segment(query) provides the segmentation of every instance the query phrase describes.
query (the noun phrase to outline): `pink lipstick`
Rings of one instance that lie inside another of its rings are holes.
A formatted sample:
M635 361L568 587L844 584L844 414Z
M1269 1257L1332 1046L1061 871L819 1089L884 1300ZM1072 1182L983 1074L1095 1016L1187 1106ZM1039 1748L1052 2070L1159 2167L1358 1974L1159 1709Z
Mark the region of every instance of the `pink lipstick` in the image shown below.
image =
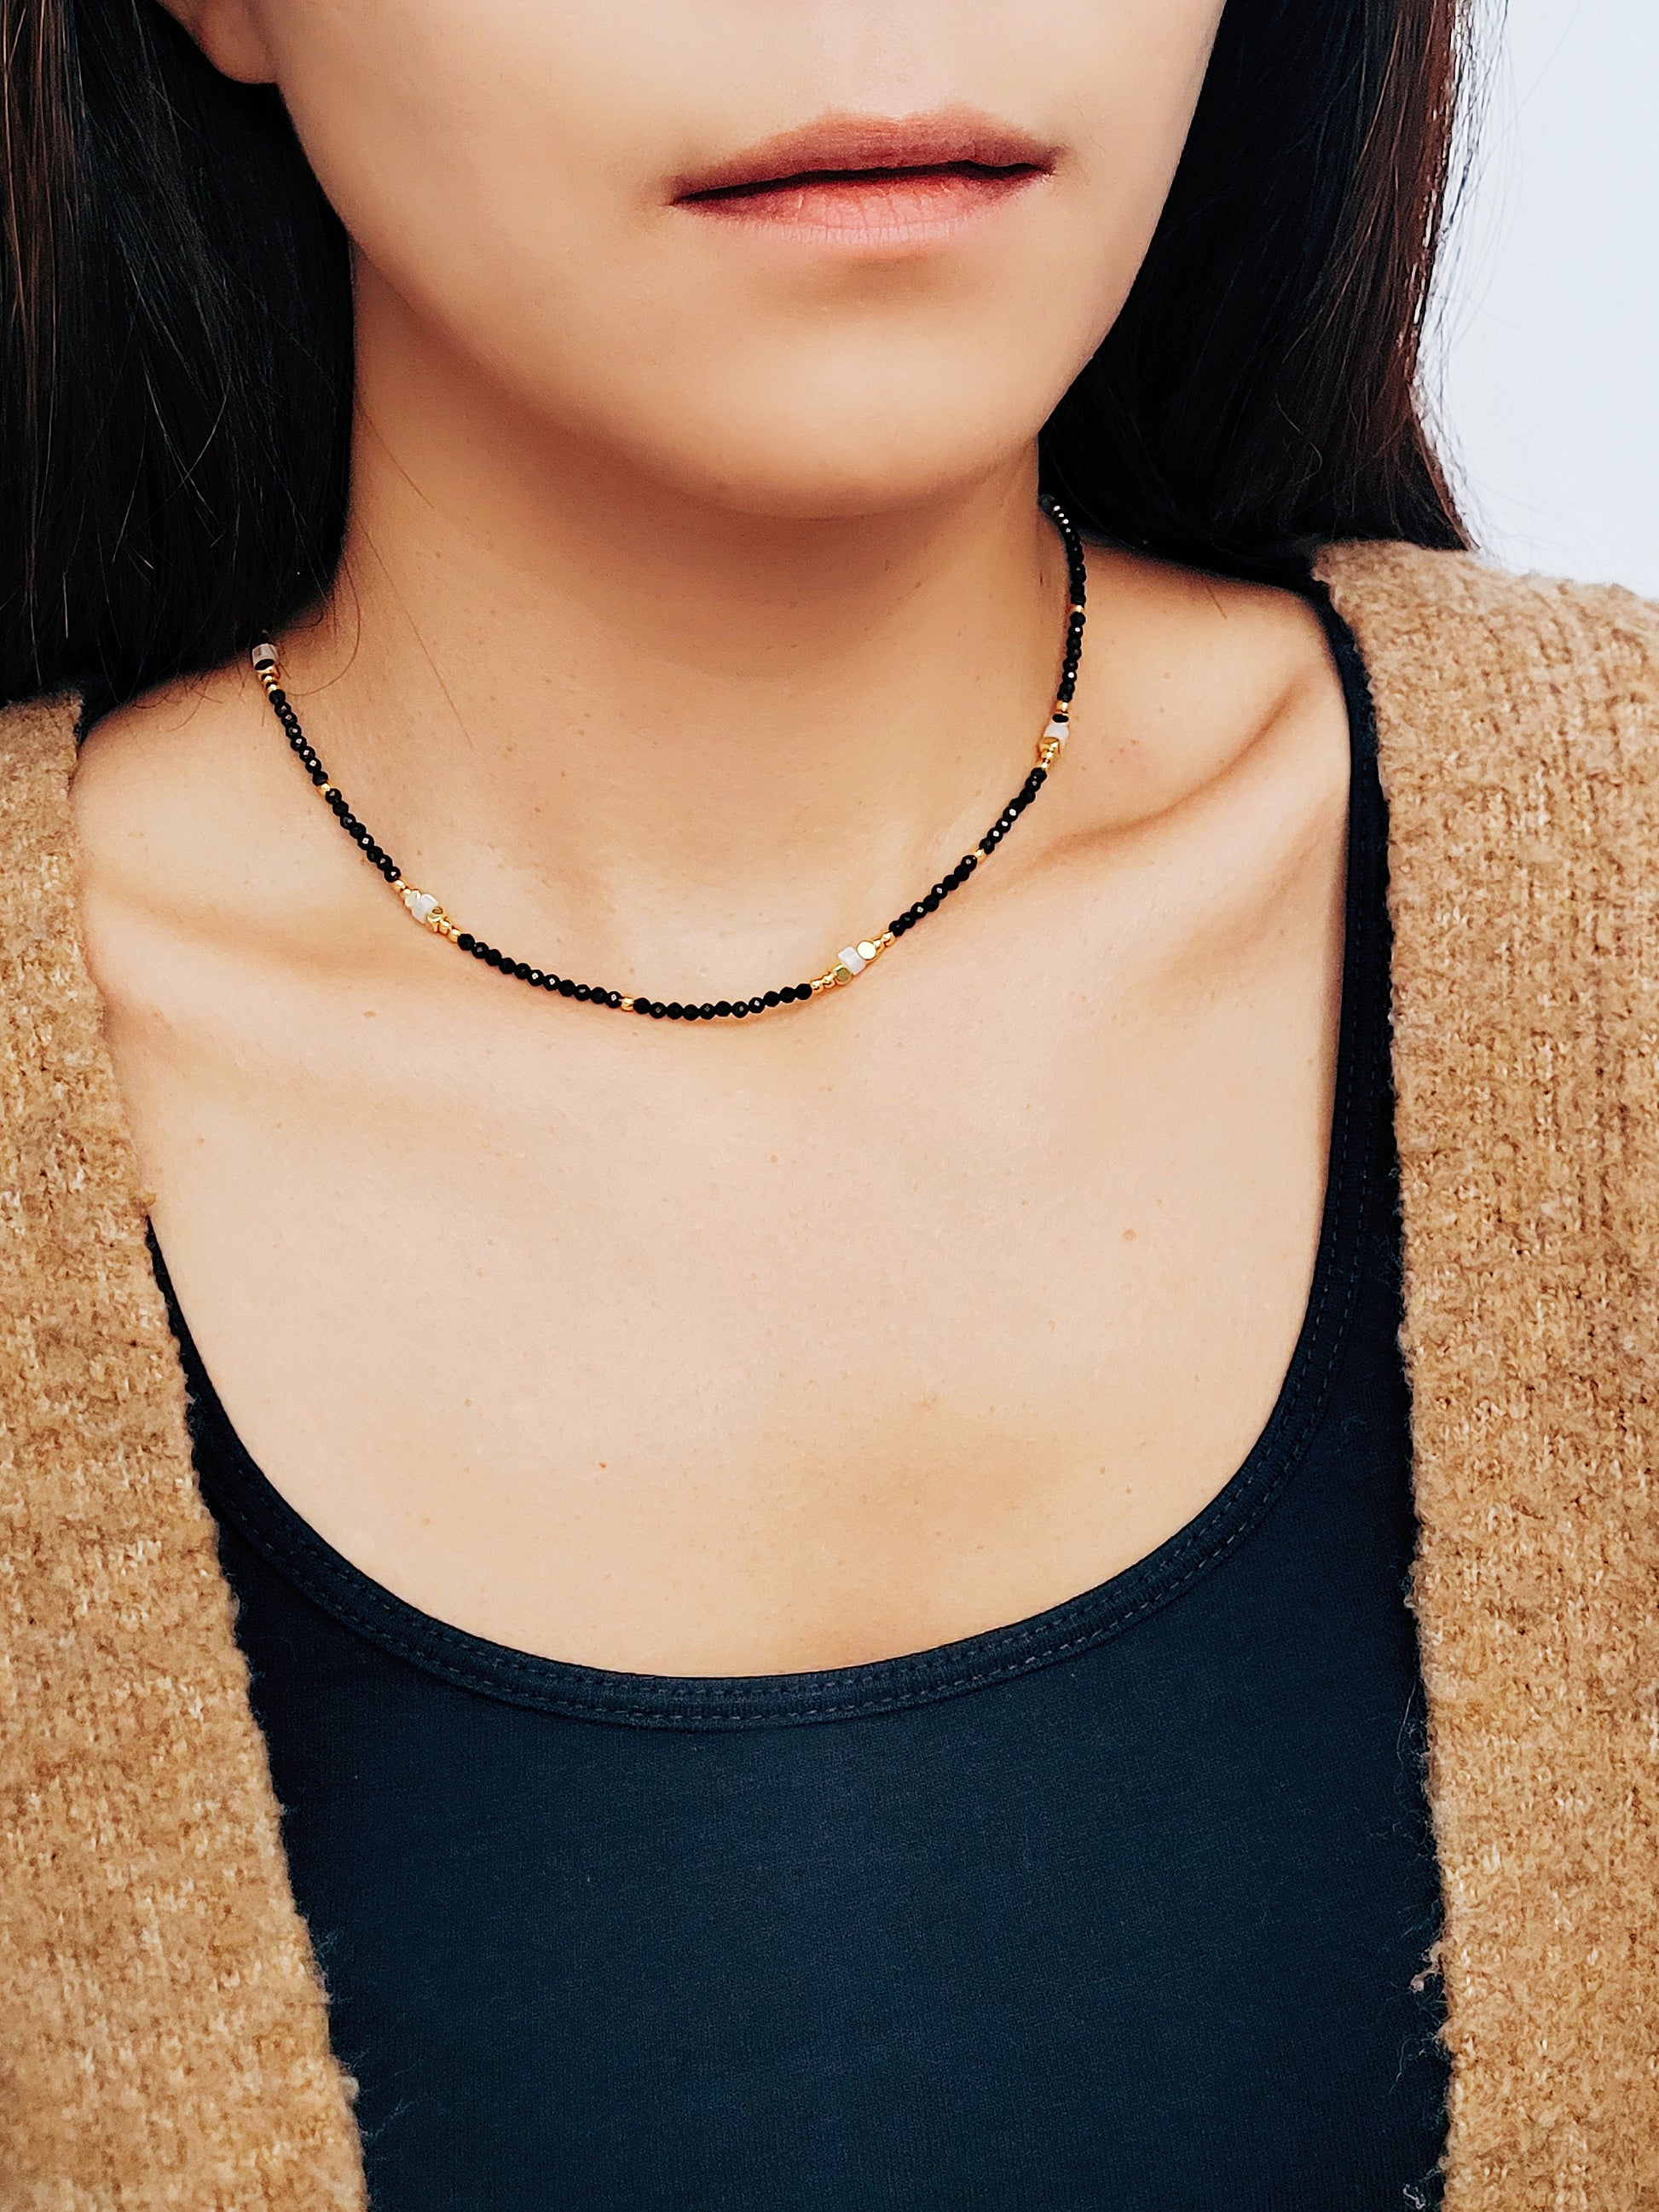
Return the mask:
M941 240L1021 193L1054 169L1055 149L994 118L963 109L908 118L833 116L761 143L709 168L673 181L671 203L705 220L858 251L902 249Z

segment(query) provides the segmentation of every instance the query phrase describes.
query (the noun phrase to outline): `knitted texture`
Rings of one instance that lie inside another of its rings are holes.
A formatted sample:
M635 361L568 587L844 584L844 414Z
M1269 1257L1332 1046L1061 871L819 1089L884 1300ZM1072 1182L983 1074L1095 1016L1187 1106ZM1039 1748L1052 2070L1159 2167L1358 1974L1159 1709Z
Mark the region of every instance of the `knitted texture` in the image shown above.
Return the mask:
M66 796L74 754L72 708L63 704L15 710L0 720L0 2203L9 2212L344 2212L362 2203L361 2170L344 2082L329 2054L321 1995L289 1888L262 1742L252 1717L211 1524L191 1475L182 1375L144 1247L143 1197L76 929Z
M1455 2085L1446 2212L1630 2212L1659 2206L1659 1537L1651 1492L1659 1431L1659 610L1621 592L1496 576L1468 558L1353 546L1327 555L1322 568L1370 666L1391 825L1395 1047L1419 1547L1413 1585L1431 1716L1431 1786L1447 1907L1443 1948Z
M1659 2212L1659 1552L1650 1507L1659 1232L1659 955L1651 879L1659 844L1659 611L1624 594L1504 579L1462 557L1348 546L1321 566L1371 666L1391 823L1396 1069L1419 1541L1414 1585L1431 1717L1431 1790L1448 1899L1443 1948L1455 2081L1446 2212ZM143 1239L143 1200L76 928L70 811L73 709L64 702L0 715L0 2204L11 2212L327 2212L362 2202L347 2087L328 2053L323 2001L287 1881L270 1784L185 1430L182 1376Z

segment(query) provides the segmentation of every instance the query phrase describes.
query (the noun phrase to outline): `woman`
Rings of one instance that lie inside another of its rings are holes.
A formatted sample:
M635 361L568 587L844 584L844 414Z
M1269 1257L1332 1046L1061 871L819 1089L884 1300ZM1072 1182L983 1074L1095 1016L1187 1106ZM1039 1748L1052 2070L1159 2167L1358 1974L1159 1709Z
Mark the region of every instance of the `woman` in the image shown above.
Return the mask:
M1453 0L1010 0L754 9L744 1L25 0L9 16L5 875L6 2203L110 2207L1634 2207L1659 2201L1659 2103L1644 1988L1655 1938L1651 1416L1659 614L1624 594L1512 581L1476 565L1412 398L1458 50Z

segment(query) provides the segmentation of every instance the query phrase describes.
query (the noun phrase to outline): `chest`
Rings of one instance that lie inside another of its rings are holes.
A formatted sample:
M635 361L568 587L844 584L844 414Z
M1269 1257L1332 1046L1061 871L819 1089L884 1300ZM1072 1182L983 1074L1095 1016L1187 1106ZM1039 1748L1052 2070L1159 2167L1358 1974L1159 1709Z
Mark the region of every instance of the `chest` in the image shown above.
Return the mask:
M297 1510L375 1578L447 1620L544 1655L661 1672L758 1671L881 1657L1015 1620L1117 1571L1180 1527L1234 1472L1272 1407L1305 1308L1324 1190L1340 964L1340 838L1331 840L1285 913L1212 959L1205 918L1261 887L1194 886L1189 909L1156 926L1077 883L1036 894L1021 931L963 925L934 962L887 967L861 994L740 1029L647 1024L553 1000L452 958L362 989L252 966L236 976L149 963L142 991L112 992L114 1041L175 1285L209 1369L247 1447ZM1063 927L1063 963L1030 955Z

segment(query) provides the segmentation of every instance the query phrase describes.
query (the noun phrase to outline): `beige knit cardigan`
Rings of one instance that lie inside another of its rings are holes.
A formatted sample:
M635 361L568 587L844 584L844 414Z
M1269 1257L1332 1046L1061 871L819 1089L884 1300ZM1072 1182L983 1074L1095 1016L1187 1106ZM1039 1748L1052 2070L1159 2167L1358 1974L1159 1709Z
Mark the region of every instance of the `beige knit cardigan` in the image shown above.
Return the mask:
M1330 550L1322 566L1371 669L1391 824L1395 1036L1419 1547L1413 1583L1431 1714L1431 1790L1447 1900L1443 1945L1454 2083L1447 2212L1659 2212L1659 1536L1652 1502L1659 1393L1659 609L1620 592L1500 577L1466 557L1357 545ZM330 2054L324 1998L289 1886L263 1744L250 1711L211 1525L191 1476L180 1368L143 1243L144 1200L77 932L68 787L74 758L73 704L60 700L0 716L0 2203L9 2212L318 2212L363 2201L349 2085Z

